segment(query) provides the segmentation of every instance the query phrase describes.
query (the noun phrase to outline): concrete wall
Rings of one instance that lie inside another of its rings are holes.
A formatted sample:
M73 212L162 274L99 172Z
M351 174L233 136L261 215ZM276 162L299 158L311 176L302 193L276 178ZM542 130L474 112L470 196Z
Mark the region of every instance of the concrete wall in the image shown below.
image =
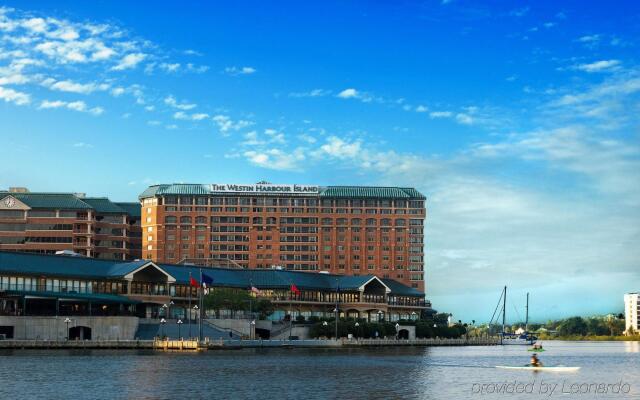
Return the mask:
M235 332L239 332L246 336L250 336L250 324L251 320L245 319L208 319L207 321L220 329L226 330L230 329ZM263 329L271 331L272 327L272 322L267 320L256 320L256 328Z
M30 317L0 316L0 326L14 326L14 339L19 339L34 340L38 339L45 340L65 340L67 337L67 324L63 321L68 317L63 316L53 317ZM92 340L131 340L135 338L135 334L138 327L138 317L86 317L69 317L71 321L68 326L70 328L77 326L85 326L91 328L91 336Z

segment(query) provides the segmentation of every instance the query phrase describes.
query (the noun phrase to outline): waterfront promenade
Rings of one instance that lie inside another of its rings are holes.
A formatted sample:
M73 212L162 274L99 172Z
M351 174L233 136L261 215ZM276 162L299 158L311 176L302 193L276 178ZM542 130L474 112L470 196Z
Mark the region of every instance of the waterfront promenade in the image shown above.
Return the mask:
M299 340L207 340L199 344L193 340L100 340L90 341L72 340L68 341L34 340L0 340L0 349L133 349L180 350L234 349L243 348L277 348L281 347L330 348L419 346L427 347L432 346L482 346L499 345L499 338L439 339L428 339L401 340L389 339L359 339L323 340L319 339Z

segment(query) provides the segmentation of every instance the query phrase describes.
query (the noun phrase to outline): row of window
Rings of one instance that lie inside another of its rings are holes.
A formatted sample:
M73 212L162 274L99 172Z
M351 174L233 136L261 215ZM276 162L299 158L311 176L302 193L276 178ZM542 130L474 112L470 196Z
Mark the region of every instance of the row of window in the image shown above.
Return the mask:
M209 220L206 216L198 216L194 218L187 216L180 217L169 215L164 218L165 224L182 224L189 224L193 223L201 225L206 225ZM423 219L411 219L407 220L402 218L391 219L387 218L383 218L379 220L380 226L407 226L407 223L411 226L423 227ZM361 218L335 218L335 225L346 225L359 226L363 225L370 226L378 226L378 220L374 218L369 218L363 221ZM280 225L290 225L294 224L305 225L314 225L318 224L318 218L312 217L280 217L279 221ZM234 217L214 216L210 218L211 224L249 224L249 217ZM277 218L273 217L261 218L263 217L253 217L251 221L253 225L277 225ZM320 225L334 225L334 219L330 218L321 218Z
M0 231L7 232L20 232L34 230L57 231L71 231L73 228L73 224L35 224L31 223L25 224L14 224L0 223Z
M331 209L333 208L295 208L283 207L279 208L271 207L238 207L196 207L184 206L180 207L170 206L165 206L165 212L197 212L220 213L224 212L229 213L235 213L239 212L244 213L264 213L277 213L286 214L290 213L297 214L315 214L319 212L323 214L364 214L373 215L377 214L418 215L423 214L423 209L386 209L388 208L379 209L339 208Z
M165 196L160 203L166 205L242 205L267 206L309 206L313 207L317 206L336 207L371 207L424 208L424 200L380 199L324 199L320 200L316 198L270 198L260 197L256 198L246 197L215 197Z
M0 244L17 244L40 243L72 243L72 237L33 237L30 236L26 237L0 237Z

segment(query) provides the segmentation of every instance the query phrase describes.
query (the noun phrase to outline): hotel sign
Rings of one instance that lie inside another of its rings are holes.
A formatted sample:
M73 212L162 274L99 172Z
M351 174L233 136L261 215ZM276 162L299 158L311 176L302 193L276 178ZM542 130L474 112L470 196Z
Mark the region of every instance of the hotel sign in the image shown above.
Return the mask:
M214 193L246 193L277 194L319 194L319 187L311 185L285 184L210 184L210 191Z

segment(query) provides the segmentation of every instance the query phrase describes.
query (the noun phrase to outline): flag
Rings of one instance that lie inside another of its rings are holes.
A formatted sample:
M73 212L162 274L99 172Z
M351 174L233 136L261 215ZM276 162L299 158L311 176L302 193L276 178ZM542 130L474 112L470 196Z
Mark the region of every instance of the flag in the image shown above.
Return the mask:
M212 285L214 281L214 279L210 276L206 274L203 273L202 276L202 284L204 288L208 288L207 287Z
M189 285L193 287L198 287L200 286L197 280L194 278L190 276L190 278Z
M300 293L300 291L295 284L291 284L291 287L290 288L291 292L297 295L301 294Z
M260 295L261 293L261 291L254 286L252 284L251 288L251 292L257 294L255 295Z

